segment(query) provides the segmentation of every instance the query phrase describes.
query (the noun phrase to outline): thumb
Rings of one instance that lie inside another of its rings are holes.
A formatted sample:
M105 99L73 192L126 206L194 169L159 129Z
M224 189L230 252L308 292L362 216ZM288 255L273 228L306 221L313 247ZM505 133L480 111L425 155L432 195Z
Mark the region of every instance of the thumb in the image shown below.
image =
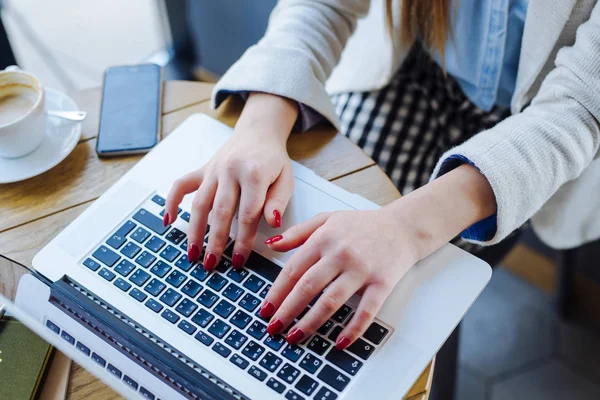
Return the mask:
M283 168L281 173L275 182L272 184L267 192L264 208L263 210L265 219L270 226L274 228L279 228L281 225L281 219L291 197L294 189L294 177L291 163L287 163Z

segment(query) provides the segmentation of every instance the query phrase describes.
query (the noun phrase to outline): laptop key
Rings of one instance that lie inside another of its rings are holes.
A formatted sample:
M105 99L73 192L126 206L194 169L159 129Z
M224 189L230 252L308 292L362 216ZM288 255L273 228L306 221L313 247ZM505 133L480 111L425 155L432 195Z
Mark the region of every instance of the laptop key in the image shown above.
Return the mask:
M196 327L189 322L185 320L182 320L178 325L179 328L185 332L190 335L194 334L194 333L197 329Z
M173 268L161 260L159 260L150 270L151 272L160 278L162 278Z
M219 319L218 319L209 327L208 331L215 336L220 339L224 337L231 328L231 326Z
M244 293L244 290L238 286L232 283L230 283L225 289L223 293L223 296L234 302L238 300L240 296Z
M182 231L176 228L174 228L167 234L166 238L168 241L176 245L180 243L185 238L186 234Z
M333 330L331 332L328 337L331 341L336 342L340 332L342 331L342 327L338 326L335 326Z
M90 349L86 346L80 342L77 342L76 347L76 348L87 356L91 355L90 354Z
M326 359L336 366L349 374L353 376L359 371L363 364L362 362L356 359L346 352L337 350L334 348L327 354Z
M284 392L286 388L281 382L276 379L272 377L266 382L267 386L274 390L278 393L280 393L280 394Z
M146 248L155 253L157 253L166 243L165 241L161 239L156 236L152 236L151 238L145 245Z
M130 221L126 221L124 225L123 225L108 239L106 243L110 246L117 250L126 242L126 237L129 233L136 225L136 224Z
M246 267L251 270L265 279L269 282L274 282L281 270L281 267L280 267L271 261L256 252L252 251L249 256L246 262Z
M224 346L224 345L218 342L216 342L212 348L215 352L223 357L228 357L231 353L232 351L228 348Z
M251 294L247 293L238 304L243 308L248 311L251 312L255 310L258 306L260 304L260 300Z
M388 334L389 330L375 322L373 322L365 332L363 335L364 338L370 341L375 344L380 344L387 334Z
M220 297L208 289L205 289L199 297L197 301L202 305L206 307L207 308L211 308L218 299Z
M249 374L261 382L265 380L267 376L267 373L255 366L252 366L248 371Z
M151 200L160 206L164 206L166 203L165 199L162 197L158 195L154 195Z
M191 276L195 278L201 282L205 280L209 274L209 272L205 270L204 270L203 266L198 266L191 272Z
M252 319L252 317L246 313L241 310L237 310L233 316L230 320L231 323L237 327L241 329L243 329L249 324Z
M220 262L219 263L216 268L217 271L223 274L232 266L232 262L225 258L221 258Z
M334 322L330 320L327 320L317 331L318 333L325 336L331 329L334 325Z
M255 361L264 353L265 349L265 348L254 341L250 340L250 341L242 351L242 355L243 354L252 360Z
M46 322L46 326L53 332L56 334L60 334L60 328L54 323L50 320L47 320Z
M131 284L127 282L121 278L117 278L113 284L120 289L125 292L129 290L131 288Z
M334 400L339 396L329 389L325 387L321 387L321 388L315 396L314 399L317 400Z
M120 253L130 258L134 258L139 252L141 249L139 246L132 242L128 242L121 250Z
M286 341L284 337L280 335L275 335L277 336L269 336L265 339L264 343L269 347L274 350L277 351L286 343Z
M135 262L144 268L148 268L156 259L156 257L150 253L146 251L143 251L135 260Z
M186 254L183 254L177 261L175 264L177 267L186 272L190 270L192 267L192 263L189 262Z
M374 346L365 341L359 338L346 349L350 352L354 354L363 360L367 360L370 356L374 350Z
M265 282L264 280L253 274L243 283L243 286L255 293L256 293L264 286Z
M215 340L204 332L200 331L193 337L197 340L203 344L207 346L210 346L214 341Z
M227 274L228 277L235 281L239 283L241 283L244 279L249 274L248 270L244 269L231 269Z
M99 263L95 261L90 258L87 258L83 263L86 267L93 271L97 271L99 269L100 265Z
M147 307L156 313L160 312L163 308L163 305L159 303L159 302L151 298L145 303L146 307Z
M117 273L124 277L126 277L135 269L135 265L129 261L125 259L123 259L117 265L114 269Z
M333 319L339 323L343 323L348 316L352 310L349 306L345 305L342 306L342 307L333 314L332 319Z
M126 375L124 375L123 380L123 382L127 384L128 386L134 390L137 390L138 388L138 383L133 380L133 379Z
M308 372L314 374L319 368L322 364L324 362L320 359L309 353L308 353L299 364L301 368L305 369Z
M226 285L227 281L225 278L220 275L214 274L213 274L206 284L213 289L218 292L219 291Z
M116 275L111 271L106 268L103 267L98 273L99 275L105 279L110 282L111 281L115 278Z
M259 364L269 371L274 372L279 366L282 362L282 359L278 357L273 353L269 351L261 360Z
M326 351L331 345L332 344L321 337L317 335L315 335L309 343L307 347L314 352L319 355L323 355Z
M153 400L155 399L155 396L149 391L143 387L140 387L139 392L142 397L146 399Z
M187 239L185 240L181 243L180 248L182 248L187 254L188 248L188 241Z
M182 253L174 247L170 245L168 245L160 254L160 256L167 260L167 261L172 262Z
M165 280L167 283L175 287L175 288L179 288L184 282L187 278L184 274L176 270L173 270Z
M301 392L308 396L312 395L318 386L318 382L313 379L307 375L303 375L297 383L296 382L295 388L297 389Z
M342 392L349 382L350 378L328 365L325 365L319 373L317 377L330 386L339 391Z
M63 339L72 345L75 345L75 338L67 332L63 330L60 335L62 339Z
M167 306L172 307L181 299L182 295L174 290L170 288L160 297L160 301L166 304Z
M198 307L199 306L192 301L186 298L184 298L179 304L176 309L176 311L186 317L189 317Z
M236 354L234 354L230 359L231 362L235 365L242 369L246 369L248 367L249 363L249 361L240 356Z
M159 296L162 291L166 288L166 285L162 282L155 278L154 278L150 280L150 282L144 287L144 291L150 294L155 297Z
M299 370L290 364L286 362L277 374L278 377L282 379L285 383L291 384L298 378L300 374L300 370Z
M133 215L133 219L150 229L157 234L162 236L170 227L170 225L165 227L162 220L146 210L142 208Z
M254 321L247 330L246 332L250 334L253 337L259 340L263 338L266 333L266 331L267 325L261 323L257 321Z
M189 212L185 212L181 214L181 218L185 221L189 223L190 222L190 218L191 216Z
M102 245L91 255L95 258L107 266L111 267L120 259L119 255L103 245Z
M192 319L193 322L203 328L205 328L210 322L214 317L211 313L203 309L200 309Z
M181 290L185 294L193 299L194 298L195 298L202 289L203 287L196 281L192 279L189 279L186 283Z
M287 345L283 351L282 350L282 355L292 362L296 362L302 355L304 353L304 349L298 346L294 345Z
M142 243L150 236L150 232L140 227L136 229L135 229L131 235L130 234L131 239L132 239L141 244Z
M106 365L106 360L94 352L91 356L91 359L101 366L103 369Z
M301 396L292 390L291 389L286 392L285 397L288 400L304 400L304 397Z
M268 292L272 285L270 284L269 284L263 288L259 295L261 298L265 299Z
M240 332L234 329L228 336L225 341L225 343L237 350L241 348L246 341L249 338Z
M168 309L165 309L161 315L162 317L173 324L177 322L180 318L179 316L172 311Z
M225 300L221 300L215 307L213 310L214 312L225 319L229 317L234 310L235 306Z
M131 276L129 280L135 284L140 287L144 285L147 282L150 277L150 275L146 272L138 268Z
M117 368L113 365L109 363L107 369L107 370L115 376L120 379L122 375L122 372Z
M129 292L129 295L135 299L140 302L144 301L147 297L147 295L138 289L137 288L133 288L131 292Z

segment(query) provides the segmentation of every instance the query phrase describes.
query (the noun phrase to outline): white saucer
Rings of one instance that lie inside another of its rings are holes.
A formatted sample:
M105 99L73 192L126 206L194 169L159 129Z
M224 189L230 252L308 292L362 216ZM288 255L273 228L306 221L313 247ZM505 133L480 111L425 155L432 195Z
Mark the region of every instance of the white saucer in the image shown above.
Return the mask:
M48 117L46 135L41 145L31 153L20 158L12 159L0 158L0 184L21 181L38 175L56 166L70 154L77 144L81 135L82 127L81 122L73 122L54 117ZM74 101L67 95L56 90L46 88L45 92L46 98L46 110L67 111L78 111L79 109Z

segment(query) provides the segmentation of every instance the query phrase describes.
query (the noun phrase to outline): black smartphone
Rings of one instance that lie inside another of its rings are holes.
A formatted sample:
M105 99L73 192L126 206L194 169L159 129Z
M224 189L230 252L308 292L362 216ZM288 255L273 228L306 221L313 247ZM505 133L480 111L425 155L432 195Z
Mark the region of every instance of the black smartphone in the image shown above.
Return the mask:
M99 128L96 150L99 156L112 156L130 154L146 153L158 143L161 129L162 89L162 68L154 63L128 66L119 66L108 68L105 73L103 86Z

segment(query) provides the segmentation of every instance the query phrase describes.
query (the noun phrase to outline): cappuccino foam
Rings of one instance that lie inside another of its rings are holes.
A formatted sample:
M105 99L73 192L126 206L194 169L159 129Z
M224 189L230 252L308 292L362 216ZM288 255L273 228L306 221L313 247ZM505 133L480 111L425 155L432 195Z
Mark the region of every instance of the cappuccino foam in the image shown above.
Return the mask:
M36 98L28 93L10 93L0 98L0 125L4 125L16 121L25 115L34 107Z

